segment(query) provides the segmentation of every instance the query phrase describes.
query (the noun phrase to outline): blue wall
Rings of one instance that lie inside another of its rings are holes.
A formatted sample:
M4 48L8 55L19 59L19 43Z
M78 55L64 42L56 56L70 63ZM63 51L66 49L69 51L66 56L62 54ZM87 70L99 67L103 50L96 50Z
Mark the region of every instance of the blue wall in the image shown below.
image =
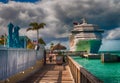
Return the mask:
M44 52L44 48L40 48L40 50L38 51L32 50L22 49L18 49L8 48L10 49L6 48L0 48L0 80L3 80L9 77L22 71L34 65L35 65L37 60L43 59Z

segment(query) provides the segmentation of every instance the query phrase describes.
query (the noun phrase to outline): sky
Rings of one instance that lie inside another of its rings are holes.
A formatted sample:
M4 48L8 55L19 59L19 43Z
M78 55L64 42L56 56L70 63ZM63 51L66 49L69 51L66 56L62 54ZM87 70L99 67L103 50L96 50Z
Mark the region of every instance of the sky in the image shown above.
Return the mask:
M104 40L101 42L103 42L100 49L98 50L101 51L109 51L107 52L112 51L120 51L120 45L119 47L120 43L120 40Z
M0 35L7 33L7 26L11 21L14 25L18 25L21 29L20 30L20 35L27 35L29 38L34 39L36 38L36 33L37 32L33 31L26 32L26 29L30 27L29 24L29 23L33 22L37 22L39 23L43 22L47 24L46 25L44 29L39 30L40 32L39 36L43 38L47 44L48 48L51 43L52 42L59 43L57 42L63 43L63 45L69 46L68 43L69 36L70 32L73 28L73 22L78 21L76 22L81 22L82 17L83 18L86 18L88 23L95 24L99 26L100 28L105 30L104 34L103 35L103 39L109 39L114 40L112 39L119 40L120 38L120 0L0 0Z

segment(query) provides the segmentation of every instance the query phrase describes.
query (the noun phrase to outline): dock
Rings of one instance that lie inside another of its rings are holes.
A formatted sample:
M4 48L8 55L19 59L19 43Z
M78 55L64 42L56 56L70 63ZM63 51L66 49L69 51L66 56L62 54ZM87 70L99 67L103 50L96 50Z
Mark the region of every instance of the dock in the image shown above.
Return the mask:
M66 55L65 62L62 62L62 64L58 63L59 59L57 62L57 55L54 55L52 61L50 61L47 55L50 53L44 54L43 50L39 51L37 51L37 54L35 50L29 50L21 49L23 50L15 49L1 49L0 52L1 56L0 61L1 64L0 65L1 66L0 73L0 83L103 83L103 82L92 74L79 64L76 63L69 54ZM70 54L72 55L71 52ZM43 54L41 54L42 52ZM73 54L75 54L74 52ZM8 55L9 53L9 57ZM46 58L45 56L46 54ZM5 55L2 55L3 54ZM37 56L34 56L35 55ZM42 56L44 57L41 57ZM7 65L9 66L6 66Z
M19 83L75 83L72 76L68 65L66 64L62 65L52 64L46 64L45 66L38 71L32 75L18 82Z

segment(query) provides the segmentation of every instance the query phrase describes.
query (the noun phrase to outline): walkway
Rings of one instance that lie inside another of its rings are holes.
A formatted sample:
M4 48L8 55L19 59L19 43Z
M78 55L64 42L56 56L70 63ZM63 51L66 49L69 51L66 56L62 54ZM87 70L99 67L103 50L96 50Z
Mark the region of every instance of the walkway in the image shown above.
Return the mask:
M48 64L45 66L37 72L31 76L30 76L27 78L19 82L20 83L74 83L72 76L70 72L69 67L68 65L60 65L52 64Z

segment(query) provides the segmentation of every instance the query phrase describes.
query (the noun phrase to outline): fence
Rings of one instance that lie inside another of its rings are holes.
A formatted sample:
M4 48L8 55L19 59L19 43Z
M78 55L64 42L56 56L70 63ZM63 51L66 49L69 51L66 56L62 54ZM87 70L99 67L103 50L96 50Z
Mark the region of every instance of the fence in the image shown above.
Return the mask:
M5 80L5 79L10 77L11 76L20 72L34 65L35 65L37 60L43 59L44 52L44 48L39 48L41 49L37 51L33 50L22 49L18 49L8 48L10 49L6 48L0 48L0 80Z
M70 68L72 75L74 79L75 83L103 83L103 82L94 76L89 72L81 66L74 61L70 56L67 56L68 64Z

